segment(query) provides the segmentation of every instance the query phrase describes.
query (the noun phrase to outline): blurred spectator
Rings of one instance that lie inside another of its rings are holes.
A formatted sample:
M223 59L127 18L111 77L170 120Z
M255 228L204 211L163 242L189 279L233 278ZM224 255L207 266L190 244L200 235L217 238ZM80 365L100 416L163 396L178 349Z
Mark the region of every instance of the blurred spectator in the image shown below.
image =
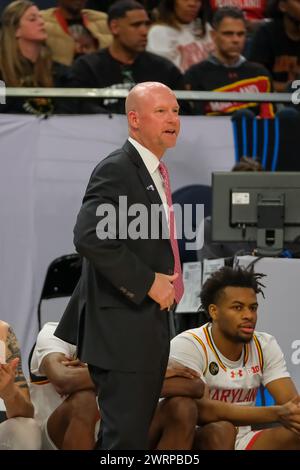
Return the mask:
M7 87L41 87L64 86L67 74L67 68L58 64L53 63L50 52L46 46L45 41L47 37L44 20L35 4L27 0L16 0L8 5L4 11L1 18L2 26L0 34L0 79L2 79ZM55 111L59 112L59 105L49 99L41 98L24 99L20 98L7 98L7 105L0 105L0 112L22 113L27 112L35 114L50 114Z
M89 8L102 11L107 12L113 3L117 3L115 2L119 0L87 0L87 8ZM138 0L147 10L149 13L155 7L159 4L160 0Z
M71 65L74 60L80 55L97 51L100 48L106 47L111 41L111 37L107 25L107 17L106 13L83 9L87 0L57 0L58 6L59 7L41 11L46 24L46 28L48 36L47 43L52 52L53 59L56 61L66 65Z
M192 65L200 62L207 58L210 53L214 50L214 43L210 35L211 27L206 20L205 7L205 2L201 0L161 0L157 10L158 14L156 23L151 28L149 32L147 50L158 54L165 57L171 61L184 72Z
M0 424L0 450L39 450L41 446L41 434L39 426L33 419L34 409L30 399L28 386L22 370L20 350L16 337L12 329L7 323L0 320L0 394L1 410L4 405L6 416L6 420Z
M230 7L234 6L240 9L244 12L248 32L255 30L259 25L263 23L266 15L268 0L244 1L246 0L209 0L210 5L213 15L217 9L223 7Z
M263 171L263 168L261 163L257 160L256 159L244 156L236 163L232 169L233 173L235 171L241 171L245 172L254 171Z
M56 2L56 0L36 0L35 3L38 8L49 8L55 6ZM1 0L0 3L0 16L6 7L8 4L12 2L12 0Z
M284 91L289 82L295 79L300 72L300 0L274 0L270 11L270 15L273 19L269 22L261 26L254 36L250 48L249 59L261 63L269 70L273 77L273 82L274 90L280 92Z
M130 89L137 83L148 81L159 81L176 90L183 88L183 79L179 70L168 60L152 53L145 51L149 26L149 18L147 12L141 4L133 0L122 0L112 5L108 13L108 23L113 36L112 44L108 48L93 54L80 57L72 67L72 79L70 85L74 87L102 88L107 87L114 89ZM96 101L95 99L82 100L79 111L87 113L109 112L118 113L125 113L124 101L110 98Z
M107 12L111 5L117 1L118 0L87 0L87 8L92 9L99 11Z
M218 9L214 16L212 36L215 42L216 50L207 60L199 64L194 65L185 73L186 89L193 90L232 92L267 92L271 91L271 80L268 71L261 65L247 61L241 54L244 48L246 36L246 24L242 10L232 7L226 7ZM263 104L259 106L255 103L221 102L202 102L198 101L193 104L194 110L196 114L221 115L228 115L240 109L247 108L252 108L254 112L259 113L261 117L273 117L273 108L271 104Z

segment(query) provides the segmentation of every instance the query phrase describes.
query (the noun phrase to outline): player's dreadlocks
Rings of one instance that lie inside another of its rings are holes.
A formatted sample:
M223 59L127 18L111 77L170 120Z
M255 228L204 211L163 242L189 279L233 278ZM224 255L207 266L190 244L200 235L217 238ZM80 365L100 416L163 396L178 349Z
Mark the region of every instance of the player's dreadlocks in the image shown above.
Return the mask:
M207 317L210 318L209 313L209 305L216 304L224 288L229 287L235 287L250 288L254 290L256 294L263 293L262 287L265 287L260 281L266 274L256 273L252 269L248 270L239 266L238 268L224 267L214 273L207 279L202 288L200 296L202 307Z

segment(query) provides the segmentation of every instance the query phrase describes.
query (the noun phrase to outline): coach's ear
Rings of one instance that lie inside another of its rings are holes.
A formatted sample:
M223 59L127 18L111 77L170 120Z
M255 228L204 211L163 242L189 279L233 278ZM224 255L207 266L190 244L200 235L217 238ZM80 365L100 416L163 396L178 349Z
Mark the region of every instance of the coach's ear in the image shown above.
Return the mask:
M208 308L208 311L210 316L213 321L215 321L217 316L217 306L214 304L210 304Z
M127 113L127 117L129 126L129 129L138 130L139 126L139 116L137 112L137 111L132 110Z

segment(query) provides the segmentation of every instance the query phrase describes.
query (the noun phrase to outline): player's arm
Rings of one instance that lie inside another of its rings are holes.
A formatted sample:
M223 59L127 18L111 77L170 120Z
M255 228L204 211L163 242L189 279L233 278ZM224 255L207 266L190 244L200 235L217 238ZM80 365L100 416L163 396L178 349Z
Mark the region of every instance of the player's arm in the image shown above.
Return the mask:
M163 385L162 391L161 393L161 397L169 397L178 396L196 398L202 398L204 391L204 383L200 378L196 379L189 379L181 377L172 377L174 378L165 379Z
M162 390L161 397L165 397L182 396L194 398L201 398L203 395L205 386L198 372L186 366L171 358L170 358L166 372Z
M181 396L195 398L199 398L203 397L205 384L202 379L205 360L203 356L203 350L198 348L191 337L184 334L180 334L174 338L171 342L169 363L168 365L161 395L162 397Z
M289 377L284 377L272 381L266 384L266 388L272 396L277 404L283 404L289 401L299 394L291 378Z
M258 337L262 348L264 363L262 378L262 383L274 399L276 404L283 404L291 400L298 395L297 390L288 372L284 355L277 341L273 336L265 334L260 334Z
M7 350L6 360L7 364L0 364L0 396L4 401L7 418L18 417L18 416L25 417L33 417L34 409L30 399L28 387L27 383L22 370L20 348L16 337L11 327L9 327L6 343L6 352Z
M48 380L52 383L56 390L61 395L68 395L81 390L94 389L94 385L91 379L87 366L79 362L80 361L70 363L66 355L60 352L53 352L45 356L42 361L39 369L47 376Z
M196 401L198 409L198 424L206 424L211 422L224 421L228 421L237 426L260 424L265 423L282 422L283 417L292 414L296 421L299 421L298 432L300 429L300 414L299 397L287 403L283 405L279 405L263 407L247 406L240 406L236 404L228 403L204 398Z
M282 425L288 429L298 434L299 434L300 422L300 417L298 411L300 409L300 405L298 404L299 398L297 395L297 390L291 378L289 377L284 377L272 381L267 384L266 385L267 390L273 397L275 401L278 405L283 405L283 410L280 414L280 418L279 420ZM288 403L297 404L297 408L287 407Z

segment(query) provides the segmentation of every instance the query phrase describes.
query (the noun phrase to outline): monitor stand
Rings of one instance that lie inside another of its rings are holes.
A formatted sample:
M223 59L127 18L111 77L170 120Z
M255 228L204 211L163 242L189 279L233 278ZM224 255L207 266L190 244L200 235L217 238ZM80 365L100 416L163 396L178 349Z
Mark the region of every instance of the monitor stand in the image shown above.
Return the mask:
M269 229L263 228L258 228L257 233L257 255L262 256L276 257L281 254L283 250L284 238L284 232L283 228L272 229L268 228Z

